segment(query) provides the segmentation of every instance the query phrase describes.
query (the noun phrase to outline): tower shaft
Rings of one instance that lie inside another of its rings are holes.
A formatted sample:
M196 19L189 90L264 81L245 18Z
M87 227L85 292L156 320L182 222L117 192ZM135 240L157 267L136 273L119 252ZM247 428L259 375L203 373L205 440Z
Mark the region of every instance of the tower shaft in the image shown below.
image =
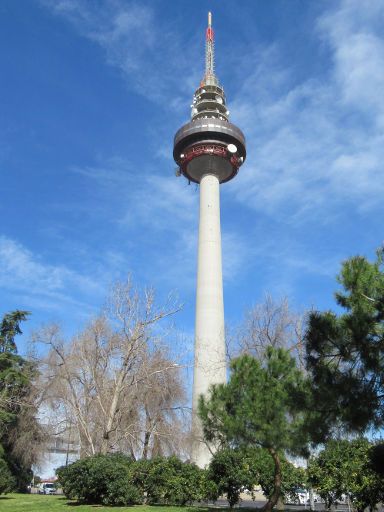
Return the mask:
M197 414L197 407L200 394L206 396L211 384L226 383L226 362L224 328L224 315L221 244L220 211L220 199L219 180L217 176L210 174L205 174L200 181L200 209L196 303L195 340L195 353L192 414L192 432L193 436L192 459L199 467L205 467L210 461L210 452L203 440L201 423Z

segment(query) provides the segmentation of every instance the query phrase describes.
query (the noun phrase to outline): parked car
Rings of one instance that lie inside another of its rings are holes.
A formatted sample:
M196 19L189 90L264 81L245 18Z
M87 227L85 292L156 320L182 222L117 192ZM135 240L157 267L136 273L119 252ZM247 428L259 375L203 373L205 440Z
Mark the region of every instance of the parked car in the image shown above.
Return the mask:
M296 503L302 505L306 505L310 503L310 494L309 490L305 489L296 489L295 494L295 498L294 503ZM321 501L320 497L317 493L313 491L313 501L316 503Z
M309 494L307 490L303 489L297 489L296 492L297 500L299 504L304 505L308 502L309 498Z
M39 494L43 494L48 495L57 493L56 492L56 488L54 483L48 482L44 482L46 483L41 483L39 487Z

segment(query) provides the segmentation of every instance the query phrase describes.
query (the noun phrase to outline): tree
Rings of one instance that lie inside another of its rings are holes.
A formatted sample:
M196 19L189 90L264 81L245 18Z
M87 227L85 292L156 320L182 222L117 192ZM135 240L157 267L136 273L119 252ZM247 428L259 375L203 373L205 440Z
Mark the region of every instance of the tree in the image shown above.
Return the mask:
M380 475L384 476L384 443L381 442L372 447L372 448L369 455L370 457L371 466L374 471Z
M311 459L308 469L308 475L311 482L325 502L328 509L337 501L346 495L350 498L356 510L362 512L369 506L371 512L384 497L384 480L375 473L370 466L370 453L372 445L368 440L361 438L352 441L344 440L333 440L328 442L323 450L315 457Z
M14 489L15 485L15 480L10 471L8 465L4 459L0 457L0 494L5 494L12 491Z
M249 450L239 449L223 448L214 454L210 462L208 470L208 476L217 486L217 490L218 496L226 494L230 509L239 502L241 493L244 488L249 489L253 489L257 482L257 474L254 467L255 463L255 457L253 451Z
M260 360L264 359L268 347L281 348L289 350L296 360L297 364L300 368L304 368L303 320L303 316L293 311L290 306L287 297L280 300L275 300L268 294L262 303L256 305L247 311L243 322L236 334L237 343L240 354L248 354Z
M210 463L208 471L209 478L217 485L219 495L225 494L231 508L240 501L240 494L246 489L252 492L256 485L260 486L265 496L269 499L272 495L274 491L274 462L268 453L264 448L248 448L237 449L225 448L218 451L214 454ZM282 474L281 493L281 498L289 498L295 501L297 489L304 486L306 478L305 471L301 468L297 468L285 458L283 454L280 454Z
M265 512L272 510L281 495L282 475L281 452L304 453L307 442L307 436L304 429L305 413L309 400L307 382L301 371L297 369L295 361L286 350L269 347L266 351L264 366L257 360L247 355L242 356L232 362L229 383L212 386L208 398L200 397L199 410L203 425L204 433L207 441L218 441L221 445L236 448L261 447L267 450L274 463L273 491L264 507Z
M20 326L20 322L25 321L30 313L26 311L16 310L15 311L5 314L0 325L0 353L17 353L17 348L14 340L15 336L22 333Z
M307 367L313 378L313 389L316 406L323 419L318 425L317 440L322 441L331 435L333 427L341 425L350 430L363 433L369 426L378 427L384 424L384 286L383 251L378 251L376 261L372 263L362 256L356 256L344 262L338 278L343 290L336 293L336 302L345 312L338 315L332 311L322 312L314 311L309 315L308 326L305 336Z
M137 395L143 410L143 421L144 433L142 444L141 457L145 459L152 457L170 454L179 454L183 452L184 430L183 419L180 415L180 406L185 400L185 391L180 381L180 372L176 369L164 348L152 352L144 363L148 377L143 381L142 391Z
M37 375L35 365L18 355L16 344L14 339L17 334L21 334L20 322L26 319L29 313L25 311L15 311L5 315L0 325L0 440L4 453L4 458L19 490L25 489L31 478L31 465L37 461L39 453L38 447L41 441L41 430L36 418L37 412L36 395L34 385L34 381Z
M288 499L292 502L297 501L297 490L306 486L306 474L304 469L300 467L296 467L282 454L280 455L281 461L282 482L281 485L281 496L284 501ZM255 467L257 474L257 482L260 486L265 496L269 499L272 495L274 491L274 472L273 461L265 449L259 448L257 451L255 458Z
M140 293L129 280L124 283L117 283L103 312L89 323L85 329L68 343L63 339L58 326L50 326L36 334L35 340L47 344L50 349L47 358L43 361L41 386L44 391L46 403L56 412L53 416L54 432L58 433L70 427L77 431L81 450L81 456L104 454L118 450L129 454L133 457L148 456L150 449L158 452L172 450L172 438L177 439L177 434L172 428L171 420L184 395L179 365L167 355L161 336L161 322L176 313L181 307L171 298L164 306L156 306L153 290L146 290Z

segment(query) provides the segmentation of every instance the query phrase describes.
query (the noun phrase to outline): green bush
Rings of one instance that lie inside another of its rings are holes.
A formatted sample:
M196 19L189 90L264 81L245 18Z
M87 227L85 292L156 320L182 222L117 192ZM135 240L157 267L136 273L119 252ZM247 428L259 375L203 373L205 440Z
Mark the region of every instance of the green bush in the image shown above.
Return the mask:
M141 497L139 492L131 483L131 478L130 469L132 465L132 460L126 456L120 455L99 455L79 460L68 466L59 468L57 471L58 478L64 493L68 498L77 500L81 502L93 504L118 505L128 505L141 502Z
M295 502L297 499L297 489L304 488L306 487L307 483L306 473L304 469L299 467L297 468L290 462L286 458L282 453L280 453L281 469L281 499L284 501L288 500ZM264 495L269 499L274 490L274 476L275 466L271 457L267 450L262 448L254 448L254 467L258 475L257 478L258 485L260 485Z
M252 463L252 457L244 451L226 448L216 452L211 460L208 472L208 478L214 482L217 486L218 495L227 495L227 500L231 508L240 501L240 494L244 489L248 489L252 490L257 482L257 474Z
M217 498L217 489L214 483L210 481L205 470L199 469L196 465L182 462L175 457L164 458L160 457L150 460L134 461L122 455L99 455L79 460L69 466L58 468L57 474L64 493L68 498L91 504L118 505L128 505L142 503L145 499L148 504L184 505L193 502Z
M274 489L274 473L275 469L273 460L265 448L252 448L234 449L226 448L215 453L212 459L209 467L208 476L217 486L219 495L225 494L231 508L239 502L241 492L246 489L252 491L256 485L260 486L265 496L269 499ZM305 471L301 468L296 468L280 454L282 479L281 486L281 499L284 500L287 498L294 499L298 488L305 486Z
M8 466L5 460L1 458L0 459L0 494L5 494L14 490L16 482L10 471Z
M214 484L208 480L206 471L199 468L195 465L181 461L175 456L167 458L158 457L150 461L143 461L136 463L133 471L138 473L135 480L139 484L140 479L147 498L147 504L153 504L184 505L197 501L202 501L213 498L211 497L217 493Z

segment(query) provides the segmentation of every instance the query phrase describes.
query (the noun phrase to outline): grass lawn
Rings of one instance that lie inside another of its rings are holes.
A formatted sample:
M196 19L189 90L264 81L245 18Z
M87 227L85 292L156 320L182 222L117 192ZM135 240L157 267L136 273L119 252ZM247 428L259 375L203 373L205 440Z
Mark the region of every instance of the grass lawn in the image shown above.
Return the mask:
M12 493L4 496L0 496L0 512L95 512L99 511L106 512L116 512L120 511L141 512L208 512L208 508L189 507L153 506L116 507L93 505L77 505L75 502L67 500L64 496L60 495L17 494Z

